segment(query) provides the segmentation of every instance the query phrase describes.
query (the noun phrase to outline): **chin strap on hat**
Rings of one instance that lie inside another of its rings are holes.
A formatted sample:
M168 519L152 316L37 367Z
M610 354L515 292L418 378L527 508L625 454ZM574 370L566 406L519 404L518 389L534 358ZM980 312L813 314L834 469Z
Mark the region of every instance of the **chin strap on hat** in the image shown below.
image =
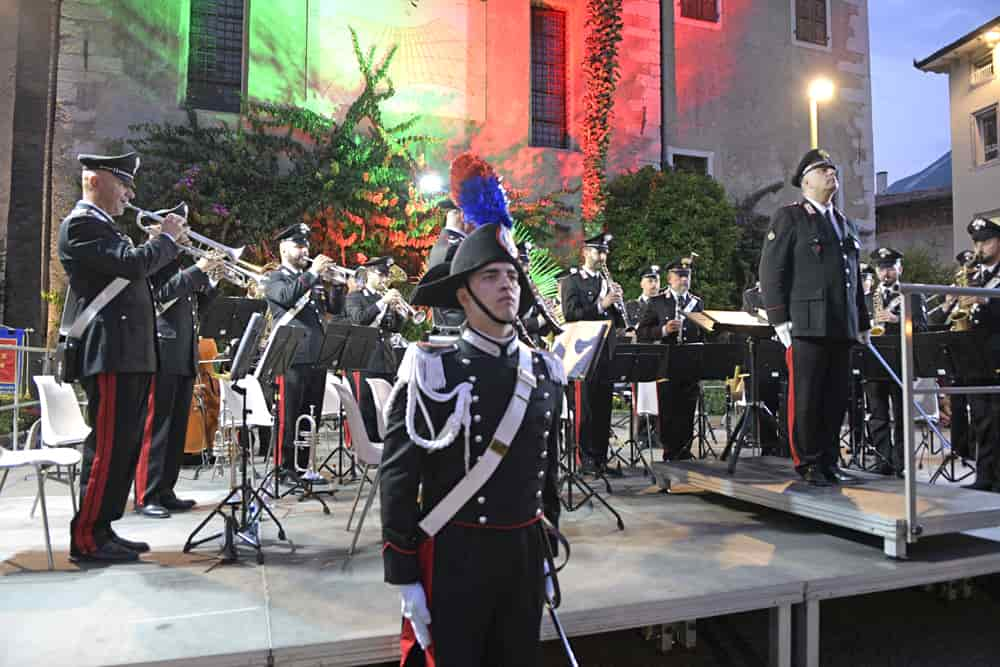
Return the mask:
M492 320L497 324L506 325L514 325L516 320L507 320L501 319L494 315L477 296L472 289L467 279L464 282L464 286L477 306Z

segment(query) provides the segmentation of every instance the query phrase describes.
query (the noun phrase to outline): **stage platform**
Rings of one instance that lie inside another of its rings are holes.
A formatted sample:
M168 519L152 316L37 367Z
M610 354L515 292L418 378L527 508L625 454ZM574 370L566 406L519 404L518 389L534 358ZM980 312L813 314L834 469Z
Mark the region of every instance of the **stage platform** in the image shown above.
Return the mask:
M365 665L398 659L399 601L393 589L382 582L378 508L365 527L354 559L345 558L350 535L344 528L354 485L341 486L326 516L316 502L279 501L275 508L295 546L275 541L275 527L264 523L266 562L258 566L249 552L238 564L220 565L208 545L196 553L182 554L180 546L214 501L226 494L223 480L182 480L181 496L197 498L201 507L167 520L146 519L130 513L115 528L128 538L148 540L154 549L136 565L80 568L67 560L70 500L51 483L50 511L58 571L47 573L40 518L28 519L34 484L32 480L10 480L0 499L0 664L86 667L92 665L264 666ZM562 528L573 544L573 557L562 578L564 601L560 614L570 637L755 610L770 610L771 638L763 638L772 665L815 664L793 656L793 627L798 634L797 655L819 654L819 600L1000 572L1000 543L983 537L951 535L918 542L907 561L885 559L871 538L756 506L699 493L664 494L637 475L612 482L616 492L609 499L624 518L626 530L618 531L610 514L588 507L563 515ZM543 621L543 636L554 637L547 616Z
M726 462L713 459L653 464L654 475L661 488L667 489L679 484L880 537L887 556L905 558L908 552L904 481L900 479L850 470L859 482L827 487L809 486L798 477L789 459L770 457L745 457L740 460L733 475L729 475ZM968 490L955 485L918 483L917 488L918 535L921 539L931 536L957 533L968 530L1000 526L1000 494Z

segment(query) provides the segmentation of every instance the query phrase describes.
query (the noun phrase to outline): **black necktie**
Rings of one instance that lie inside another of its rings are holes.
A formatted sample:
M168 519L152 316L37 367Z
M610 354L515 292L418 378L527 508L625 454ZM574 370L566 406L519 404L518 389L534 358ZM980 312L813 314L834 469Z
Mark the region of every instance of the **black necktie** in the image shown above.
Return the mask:
M827 209L827 216L831 223L836 234L839 238L843 238L843 231L832 206Z

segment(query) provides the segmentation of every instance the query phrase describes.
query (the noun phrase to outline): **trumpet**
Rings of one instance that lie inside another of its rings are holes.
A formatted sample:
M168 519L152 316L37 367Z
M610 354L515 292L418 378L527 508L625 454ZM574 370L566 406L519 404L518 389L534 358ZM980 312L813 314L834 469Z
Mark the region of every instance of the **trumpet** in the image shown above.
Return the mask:
M389 274L388 278L377 292L383 296L392 288L396 285L404 284L408 282L408 277L405 271L396 264L392 264L389 268ZM415 309L409 304L401 298L399 302L393 306L394 310L404 319L411 320L418 325L422 324L426 319L427 315L424 311Z
M190 243L184 244L178 244L180 248L189 254L198 258L209 256L210 252L215 251L221 253L232 262L238 262L246 246L233 248L189 229L184 233ZM147 234L151 232L149 226L143 225L142 220L147 219L155 223L163 223L164 217L154 212L136 206L130 203L125 203L127 208L137 213L136 224ZM188 209L187 204L182 202L183 217L187 219Z
M299 416L296 420L295 427L296 438L293 447L295 452L303 448L309 448L309 461L305 467L299 465L297 454L294 466L296 473L301 474L306 481L312 482L320 479L316 466L316 455L319 442L318 419L316 415L315 405L310 405L310 412Z
M330 264L320 277L325 282L332 282L346 285L349 278L355 277L356 270L349 269L335 264ZM302 260L311 264L315 258L306 257Z

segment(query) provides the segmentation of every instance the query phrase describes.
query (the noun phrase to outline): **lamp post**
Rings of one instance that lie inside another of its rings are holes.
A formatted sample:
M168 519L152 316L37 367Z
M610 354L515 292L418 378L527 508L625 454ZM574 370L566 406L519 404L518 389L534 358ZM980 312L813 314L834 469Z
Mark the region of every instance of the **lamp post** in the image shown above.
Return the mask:
M818 148L818 102L826 102L832 99L834 94L834 86L833 82L825 78L819 78L814 80L809 84L808 91L810 114L810 145L813 149Z

